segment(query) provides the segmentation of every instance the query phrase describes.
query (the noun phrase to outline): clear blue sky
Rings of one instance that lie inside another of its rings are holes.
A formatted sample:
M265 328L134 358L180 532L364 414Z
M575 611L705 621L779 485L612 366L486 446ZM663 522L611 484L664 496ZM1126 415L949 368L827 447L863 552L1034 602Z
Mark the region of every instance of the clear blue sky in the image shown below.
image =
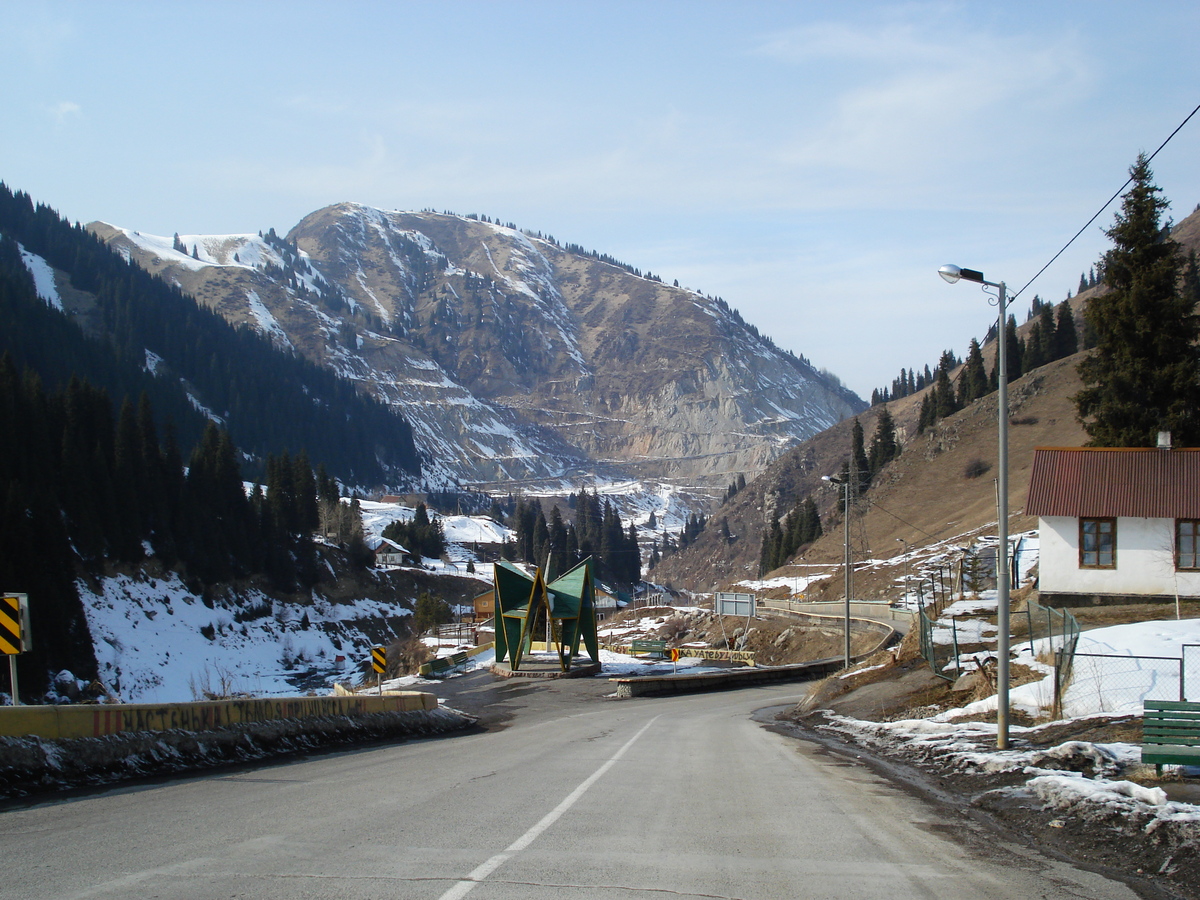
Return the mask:
M974 285L946 286L935 274L944 262L975 268L1015 290L1026 283L1122 183L1139 150L1153 151L1200 101L1200 5L1192 0L967 3L767 2L284 2L0 2L3 129L0 133L0 179L82 223L97 219L155 234L286 231L308 212L345 199L385 208L476 212L575 242L726 300L782 346L805 355L866 397L905 367L935 363L943 348L964 354L969 338L982 335L995 314ZM1161 153L1152 167L1178 221L1200 204L1200 114ZM1111 209L1014 306L1021 321L1034 293L1059 302L1105 249Z

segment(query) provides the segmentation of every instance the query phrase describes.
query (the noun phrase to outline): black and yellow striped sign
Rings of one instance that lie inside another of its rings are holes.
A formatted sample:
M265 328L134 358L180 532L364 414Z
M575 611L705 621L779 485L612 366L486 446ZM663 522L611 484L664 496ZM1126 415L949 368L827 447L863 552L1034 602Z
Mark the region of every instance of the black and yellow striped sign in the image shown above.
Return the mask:
M15 596L5 596L0 599L0 652L10 655L20 654L23 650L22 643L22 620L20 599Z
M377 673L383 674L386 670L386 648L382 647L374 647L371 652L373 670Z

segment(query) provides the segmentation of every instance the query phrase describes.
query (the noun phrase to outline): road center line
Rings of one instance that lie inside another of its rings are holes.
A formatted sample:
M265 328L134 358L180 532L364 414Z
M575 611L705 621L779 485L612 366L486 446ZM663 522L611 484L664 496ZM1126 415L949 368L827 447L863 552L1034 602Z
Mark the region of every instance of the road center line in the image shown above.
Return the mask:
M442 895L438 900L460 900L510 858L523 850L550 827L578 801L589 788L605 774L654 723L661 716L656 716L648 722L608 760L576 788L550 812L502 852L487 860Z

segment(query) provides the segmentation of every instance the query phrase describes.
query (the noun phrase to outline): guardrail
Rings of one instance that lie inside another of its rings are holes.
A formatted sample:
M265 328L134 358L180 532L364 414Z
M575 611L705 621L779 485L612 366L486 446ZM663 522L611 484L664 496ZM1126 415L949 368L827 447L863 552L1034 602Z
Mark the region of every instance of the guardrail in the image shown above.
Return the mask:
M755 653L748 651L741 651L713 648L702 648L682 646L678 648L681 659L685 657L745 663L751 667L755 665ZM634 651L632 646L633 642L621 644L617 643L607 643L601 644L602 649L626 655L633 655Z

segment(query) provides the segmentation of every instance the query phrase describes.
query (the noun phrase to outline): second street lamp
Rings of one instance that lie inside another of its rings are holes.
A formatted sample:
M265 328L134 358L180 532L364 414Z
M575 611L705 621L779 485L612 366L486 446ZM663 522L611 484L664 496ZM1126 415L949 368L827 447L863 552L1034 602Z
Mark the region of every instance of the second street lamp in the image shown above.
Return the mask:
M998 542L996 566L998 613L997 618L998 636L997 661L997 749L1007 749L1009 726L1009 628L1010 578L1008 560L1008 447L1007 352L1007 289L1005 284L986 281L981 272L946 264L939 269L939 275L950 284L966 280L997 289L998 324L997 334L998 428L998 469L997 484Z
M851 622L850 609L852 590L852 570L850 528L850 520L853 484L857 477L852 464L848 477L822 476L823 481L844 487L845 494L844 517L844 580L845 594L844 617L844 668L849 669L851 662Z

